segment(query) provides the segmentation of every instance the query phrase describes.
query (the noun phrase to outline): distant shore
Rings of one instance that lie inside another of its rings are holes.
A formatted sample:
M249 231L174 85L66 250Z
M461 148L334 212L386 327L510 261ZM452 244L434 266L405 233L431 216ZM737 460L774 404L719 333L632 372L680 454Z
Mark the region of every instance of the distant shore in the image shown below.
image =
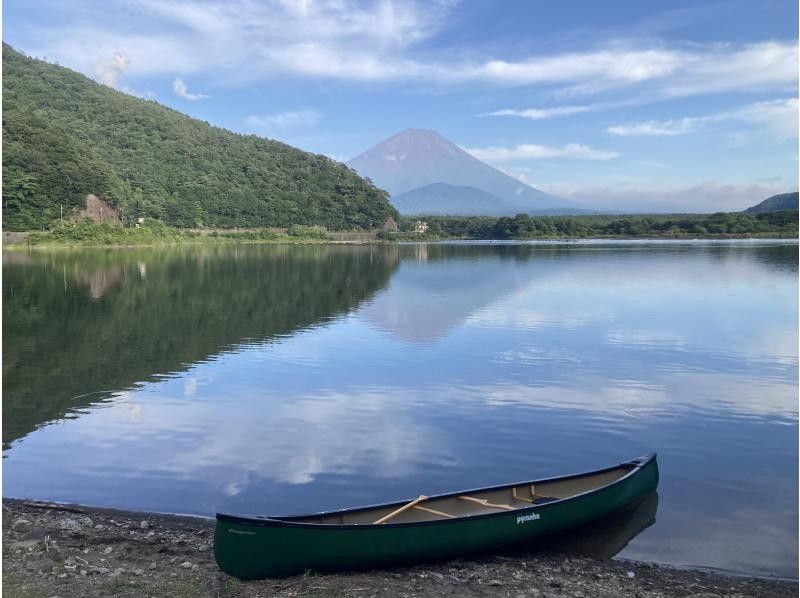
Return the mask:
M269 237L258 238L257 233L248 233L243 230L216 235L210 232L185 237L128 241L122 240L105 241L96 239L78 240L50 239L45 232L3 232L3 248L11 250L74 248L109 248L156 247L186 245L261 244L280 244L351 245L440 242L446 241L549 242L606 241L610 242L635 240L646 241L735 240L795 240L781 233L770 234L660 235L570 236L548 236L502 239L401 234L386 238L379 238L375 232L330 233L325 237L306 237L281 234ZM34 241L31 235L37 235Z
M709 239L798 238L798 210L786 210L752 215L747 213L618 215L550 216L529 217L526 213L513 217L445 216L401 217L399 223L389 218L379 230L334 231L315 225L294 224L286 227L221 228L177 228L155 219L144 219L134 227L124 227L118 222L66 221L55 224L50 231L3 232L3 243L9 246L149 246L208 243L334 243L361 244L399 241L412 242L459 240L537 241L604 240L680 240Z
M477 559L462 559L403 568L325 575L310 574L282 579L243 582L220 572L213 558L213 520L5 499L3 503L3 590L14 597L58 596L62 598L97 597L113 595L166 597L181 596L247 597L264 596L421 596L560 596L570 598L636 596L642 598L728 596L778 598L797 595L797 582L723 575L640 563L541 553L522 556L489 556Z

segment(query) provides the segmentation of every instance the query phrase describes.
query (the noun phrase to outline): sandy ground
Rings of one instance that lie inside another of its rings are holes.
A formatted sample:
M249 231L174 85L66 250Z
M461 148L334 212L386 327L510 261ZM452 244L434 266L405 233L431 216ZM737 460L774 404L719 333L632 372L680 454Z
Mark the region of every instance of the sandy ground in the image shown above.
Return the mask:
M704 572L679 570L640 563L594 559L550 552L524 555L515 554L436 563L407 568L332 575L309 574L283 579L243 582L221 573L213 558L213 521L205 519L147 514L11 500L3 500L3 594L8 598L70 598L107 596L196 597L326 596L356 597L383 596L393 597L432 596L578 598L631 597L771 597L798 596L796 582L721 576Z

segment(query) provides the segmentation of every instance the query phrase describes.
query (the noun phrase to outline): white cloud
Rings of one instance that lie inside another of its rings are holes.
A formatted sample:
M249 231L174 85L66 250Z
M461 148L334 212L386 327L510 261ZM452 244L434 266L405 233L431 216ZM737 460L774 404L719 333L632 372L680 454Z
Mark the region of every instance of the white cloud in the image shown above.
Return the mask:
M653 120L625 125L613 126L606 129L609 133L620 136L672 136L683 135L695 131L698 124L704 119L690 118L684 118L675 120L659 121Z
M461 148L478 159L492 163L501 163L521 160L555 158L564 158L598 160L608 160L621 156L616 151L598 150L582 144L571 143L560 147L531 144L522 144L510 147L494 146L483 148Z
M189 92L187 87L184 81L180 78L176 78L173 82L173 90L176 95L187 100L193 101L207 98L210 96L203 94L197 94Z
M246 122L252 127L259 129L272 130L286 130L313 126L319 121L321 117L320 113L312 109L300 109L265 115L253 115L246 118Z
M797 97L752 103L735 110L721 112L711 115L660 121L653 120L609 127L606 132L620 136L671 136L692 133L717 123L735 121L760 125L774 138L782 140L797 136L798 126L798 109L799 105Z
M730 119L737 119L763 125L763 129L779 140L797 137L798 133L798 110L800 103L796 97L794 98L760 102L752 104L730 114Z
M537 120L591 111L595 110L589 106L557 106L549 108L531 108L522 110L510 109L504 109L480 115L478 116L515 116L531 120Z
M619 212L654 213L705 213L721 211L738 211L754 205L769 196L787 191L797 183L787 183L781 180L768 184L734 184L715 181L707 181L694 184L672 185L667 184L651 185L635 181L628 183L618 182L611 186L577 186L569 184L559 184L542 186L544 191L579 202L588 207L592 208Z
M500 81L506 83L528 84L537 83L597 81L631 83L666 77L680 68L685 59L683 53L674 50L610 48L590 52L557 54L549 56L540 56L514 62L499 60L491 60L460 74L476 78Z
M115 51L110 59L102 60L96 63L94 69L95 75L101 83L111 87L116 87L120 76L127 70L130 64L130 60L127 55L119 51Z
M107 3L93 15L92 26L63 19L59 25L36 30L41 46L29 49L80 70L91 71L99 58L121 48L131 59L131 74L142 75L212 72L227 80L257 80L280 76L314 77L362 81L414 81L439 84L476 83L490 85L552 85L572 95L632 87L654 99L715 92L774 88L795 89L797 78L797 43L793 41L768 41L746 45L712 44L686 46L656 42L647 44L613 41L586 51L535 55L516 60L474 52L472 60L426 47L424 54L417 51L421 44L452 23L451 11L456 2L410 2L326 0L317 2L215 0L199 3L185 1L135 0L132 4L118 0ZM528 109L526 118L542 118L583 110L579 105L556 108ZM123 12L131 16L132 23L118 19ZM145 21L152 34L130 33L144 30Z

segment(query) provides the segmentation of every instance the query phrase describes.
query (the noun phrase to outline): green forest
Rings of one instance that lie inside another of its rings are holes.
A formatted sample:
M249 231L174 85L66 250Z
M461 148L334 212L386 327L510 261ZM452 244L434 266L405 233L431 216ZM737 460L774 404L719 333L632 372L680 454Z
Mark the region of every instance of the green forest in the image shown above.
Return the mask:
M608 238L641 237L664 238L747 236L797 237L798 233L798 209L754 214L741 212L705 214L545 216L536 217L521 213L514 217L477 217L441 216L403 217L399 223L400 233L382 232L381 237L390 239L421 238L512 239L547 238ZM413 232L417 221L424 221L429 228L423 235Z
M60 217L62 206L65 218L84 206L87 194L95 194L119 210L124 224L129 225L139 218L153 218L177 227L287 227L293 224L323 226L334 231L378 228L389 216L398 217L384 192L346 166L321 155L307 153L280 142L252 135L240 135L189 117L152 101L137 98L97 83L74 71L25 56L3 43L3 229L13 231L49 229Z

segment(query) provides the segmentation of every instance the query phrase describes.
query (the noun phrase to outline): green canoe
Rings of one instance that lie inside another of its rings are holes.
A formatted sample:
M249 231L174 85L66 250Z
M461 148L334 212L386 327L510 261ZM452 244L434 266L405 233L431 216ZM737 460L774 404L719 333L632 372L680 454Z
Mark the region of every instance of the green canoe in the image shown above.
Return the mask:
M280 517L235 516L218 513L215 535L215 557L221 569L230 575L243 579L278 577L312 571L348 570L396 565L489 551L516 544L595 520L624 508L655 491L658 483L658 470L655 453L616 466L592 472L418 498L413 500L309 515Z

